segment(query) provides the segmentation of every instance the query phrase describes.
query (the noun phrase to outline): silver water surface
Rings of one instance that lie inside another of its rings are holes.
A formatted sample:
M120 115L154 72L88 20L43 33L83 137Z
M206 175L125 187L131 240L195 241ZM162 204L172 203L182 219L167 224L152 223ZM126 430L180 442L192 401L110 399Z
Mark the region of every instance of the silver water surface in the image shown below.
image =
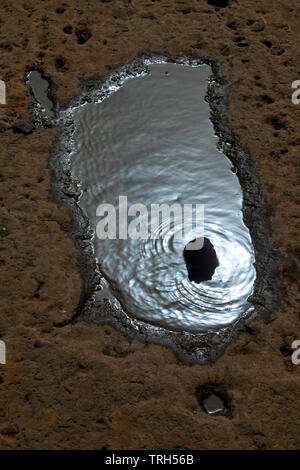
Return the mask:
M204 99L211 70L207 65L193 67L175 64L155 64L150 66L150 74L128 80L118 89L101 102L84 104L72 110L75 127L74 138L75 151L71 155L71 174L81 182L82 194L79 203L87 214L94 230L99 219L96 215L97 205L107 203L117 206L119 195L127 195L128 205L142 203L149 207L154 203L205 204L205 235L212 243L216 251L219 263L211 280L198 284L189 281L183 255L184 246L191 240L191 234L186 233L182 240L176 240L171 229L164 238L154 239L100 240L95 236L95 253L109 286L105 291L107 296L118 301L128 315L148 323L176 331L205 332L216 330L233 323L245 312L254 308L246 301L252 292L255 278L254 254L249 231L243 222L242 209L242 191L237 177L228 158L217 149L217 141L209 115L209 105Z
M53 108L53 102L49 99L48 94L49 84L47 80L43 78L41 73L37 70L33 70L28 73L27 79L27 84L31 89L35 99L39 104L45 113L50 119L54 117Z

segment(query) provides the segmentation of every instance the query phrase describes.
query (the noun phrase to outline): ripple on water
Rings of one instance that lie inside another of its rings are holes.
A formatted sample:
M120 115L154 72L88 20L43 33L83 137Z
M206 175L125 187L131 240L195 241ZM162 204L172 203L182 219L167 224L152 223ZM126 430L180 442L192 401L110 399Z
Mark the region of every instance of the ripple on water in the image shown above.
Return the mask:
M217 140L209 117L210 110L205 98L207 83L211 70L207 65L193 67L174 64L152 64L149 74L125 81L123 85L101 102L85 104L72 110L75 126L74 139L75 149L72 154L71 167L73 176L81 182L82 194L79 203L87 214L94 229L100 218L95 216L98 204L109 203L118 206L119 195L127 195L128 205L141 203L149 207L155 203L204 204L204 234L214 247L218 262L211 279L199 283L190 281L183 254L185 245L193 239L192 227L178 240L163 219L157 231L165 233L163 238L100 240L95 236L95 254L100 263L102 272L109 284L110 297L117 300L127 314L142 321L176 331L204 332L216 330L233 323L247 310L254 308L246 301L252 292L255 278L254 253L248 228L243 224L242 207L242 191L236 174L231 171L232 164L226 156L217 149Z

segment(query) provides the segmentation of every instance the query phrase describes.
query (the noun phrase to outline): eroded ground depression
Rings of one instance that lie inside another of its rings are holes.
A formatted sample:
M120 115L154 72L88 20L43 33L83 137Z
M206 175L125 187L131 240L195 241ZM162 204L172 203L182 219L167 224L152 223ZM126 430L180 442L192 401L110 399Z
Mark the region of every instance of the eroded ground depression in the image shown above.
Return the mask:
M231 134L226 122L226 97L230 84L222 75L219 64L211 58L194 59L144 54L127 65L116 70L103 82L71 102L68 108L58 113L57 122L63 130L52 154L51 164L54 171L54 189L61 199L71 209L75 226L72 236L81 250L84 291L74 320L100 323L109 322L137 339L169 344L183 359L202 362L215 359L233 339L241 328L255 316L263 303L257 300L263 291L267 280L265 267L263 279L261 269L270 255L263 216L255 226L251 223L252 199L263 215L264 200L255 172L250 168L248 155L240 146L236 137ZM198 251L189 249L190 243L201 237L203 243ZM202 208L203 226L200 234L197 222L198 208ZM125 232L121 216L128 213Z

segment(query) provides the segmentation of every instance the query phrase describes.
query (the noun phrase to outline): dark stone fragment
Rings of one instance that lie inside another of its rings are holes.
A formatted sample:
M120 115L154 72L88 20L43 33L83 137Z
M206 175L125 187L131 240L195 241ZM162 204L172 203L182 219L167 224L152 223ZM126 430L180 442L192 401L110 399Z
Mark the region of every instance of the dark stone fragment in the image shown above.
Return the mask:
M186 245L184 249L184 257L188 273L189 280L194 282L199 283L203 281L211 280L216 268L219 264L215 250L212 244L208 238L204 238L202 244L200 239L194 240ZM197 248L197 243L198 241L201 247Z
M222 385L214 384L204 384L206 385L201 385L196 388L196 397L199 404L204 412L212 416L222 415L230 418L232 417L230 404L230 400L227 393L225 389Z
M12 125L11 128L17 132L25 134L30 134L35 128L32 124L24 120L21 120Z

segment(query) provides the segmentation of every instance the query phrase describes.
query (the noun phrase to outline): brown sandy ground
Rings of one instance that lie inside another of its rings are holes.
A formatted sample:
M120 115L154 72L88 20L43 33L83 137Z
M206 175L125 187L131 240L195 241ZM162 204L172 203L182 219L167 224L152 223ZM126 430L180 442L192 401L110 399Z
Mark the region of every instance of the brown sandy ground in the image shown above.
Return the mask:
M292 449L299 448L299 366L292 365L290 358L290 346L295 337L300 339L298 271L299 243L299 142L300 107L291 103L291 82L299 78L299 39L300 5L298 0L229 0L226 7L217 9L205 0L178 1L172 0L88 0L2 0L0 14L0 49L1 77L7 84L7 106L0 105L1 154L1 298L0 337L7 344L7 365L0 365L0 448L5 449L102 449ZM266 323L258 318L215 364L187 366L179 363L168 348L134 342L108 326L101 327L80 323L59 328L54 325L71 317L78 301L81 285L78 266L78 255L64 230L69 217L66 209L57 207L50 190L49 151L59 129L37 130L27 136L15 133L8 127L18 120L26 118L31 95L22 83L26 66L39 66L56 79L58 99L65 102L80 91L80 82L84 79L104 76L111 68L129 61L143 49L179 54L209 55L221 61L224 73L233 83L230 96L229 112L231 127L240 135L243 145L249 149L268 199L272 229L272 247L279 250L285 258L280 270L288 293ZM195 396L195 387L208 382L217 383L226 387L231 400L233 418L208 416L200 409ZM82 30L88 40L82 41Z

